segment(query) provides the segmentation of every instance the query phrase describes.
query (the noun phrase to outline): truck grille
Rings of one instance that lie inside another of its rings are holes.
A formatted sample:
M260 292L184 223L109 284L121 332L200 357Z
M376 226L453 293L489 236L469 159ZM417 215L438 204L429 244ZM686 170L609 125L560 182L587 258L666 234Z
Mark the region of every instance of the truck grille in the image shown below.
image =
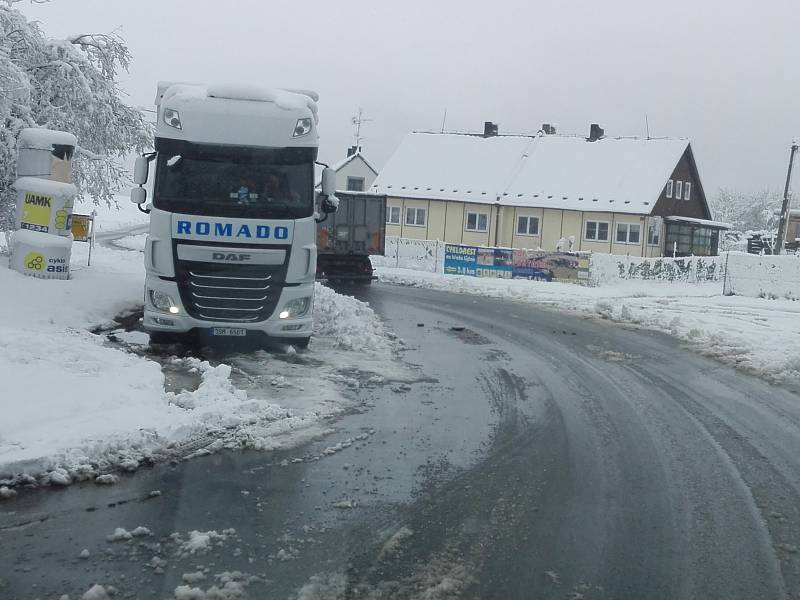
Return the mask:
M285 266L245 265L233 265L182 261L178 261L176 272L178 286L184 306L191 316L198 319L213 321L246 322L256 322L268 319L273 313L280 298L285 272Z

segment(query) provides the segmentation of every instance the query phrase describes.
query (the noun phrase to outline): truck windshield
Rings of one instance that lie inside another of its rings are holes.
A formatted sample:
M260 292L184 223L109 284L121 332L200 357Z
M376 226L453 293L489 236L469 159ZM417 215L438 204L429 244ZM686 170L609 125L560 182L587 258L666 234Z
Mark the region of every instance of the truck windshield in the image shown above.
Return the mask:
M244 217L266 219L293 219L307 217L313 214L313 162L290 163L279 150L237 149L222 149L187 152L185 147L158 152L154 200L155 207L172 212L228 217Z

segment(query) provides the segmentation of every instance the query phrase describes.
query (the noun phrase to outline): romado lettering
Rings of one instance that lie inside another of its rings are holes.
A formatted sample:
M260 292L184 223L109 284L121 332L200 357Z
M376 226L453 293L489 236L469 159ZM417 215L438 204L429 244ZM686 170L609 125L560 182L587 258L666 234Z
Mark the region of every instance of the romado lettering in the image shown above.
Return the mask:
M246 224L239 225L236 229L232 223L214 223L199 221L193 223L189 221L178 220L175 232L179 235L189 235L223 237L254 239L271 239L284 240L289 238L289 228L281 226L272 228L266 225L259 225L252 227Z

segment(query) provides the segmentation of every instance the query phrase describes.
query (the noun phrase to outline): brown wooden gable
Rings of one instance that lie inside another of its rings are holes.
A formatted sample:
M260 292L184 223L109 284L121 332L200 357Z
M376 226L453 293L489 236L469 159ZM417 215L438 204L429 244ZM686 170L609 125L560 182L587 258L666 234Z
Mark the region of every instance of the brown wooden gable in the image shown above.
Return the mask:
M712 219L690 145L686 149L670 177L673 181L673 197L668 199L666 195L667 187L667 182L665 182L658 200L651 214L655 216L680 216L707 219ZM689 201L675 198L675 183L678 181L691 183L691 192Z

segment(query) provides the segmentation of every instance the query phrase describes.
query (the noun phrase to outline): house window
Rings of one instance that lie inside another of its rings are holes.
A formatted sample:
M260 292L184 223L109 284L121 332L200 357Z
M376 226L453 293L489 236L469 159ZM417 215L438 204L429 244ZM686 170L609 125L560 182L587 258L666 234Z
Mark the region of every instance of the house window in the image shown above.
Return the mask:
M671 179L667 181L666 194L666 198L672 198L673 190L673 180Z
M617 223L616 238L616 243L631 244L640 244L640 224L630 223Z
M398 225L400 224L401 207L397 206L387 206L387 224Z
M467 212L465 230L475 232L484 232L488 231L488 213Z
M660 222L651 222L648 226L648 239L647 244L653 246L658 246L660 243Z
M677 181L675 185L675 198L679 200L681 199L682 195L682 181Z
M585 228L585 239L591 241L608 241L609 226L609 222L591 221L586 221Z
M363 192L364 190L365 179L362 177L353 177L347 176L346 191L352 191Z
M691 197L691 183L689 182L685 182L684 187L684 200L689 201Z
M406 210L405 224L413 226L425 226L426 214L426 209L422 208L408 207Z
M519 216L517 226L517 234L522 235L528 235L535 236L539 235L539 217L533 216Z

